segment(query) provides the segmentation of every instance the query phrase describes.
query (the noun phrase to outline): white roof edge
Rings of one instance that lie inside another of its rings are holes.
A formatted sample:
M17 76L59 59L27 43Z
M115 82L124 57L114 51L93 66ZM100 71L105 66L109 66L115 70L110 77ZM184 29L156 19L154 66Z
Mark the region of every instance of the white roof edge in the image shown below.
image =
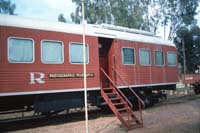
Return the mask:
M62 32L66 33L79 34L81 35L83 33L82 26L83 25L77 24L71 24L59 22L52 22L41 20L37 20L23 17L17 16L6 15L0 14L0 26L4 26L17 27L34 29L50 31ZM156 37L147 35L137 34L140 32L143 33L147 34L149 33L145 31L141 31L134 29L130 29L130 30L138 32L138 33L132 33L124 31L114 30L110 29L106 29L105 26L100 26L89 24L87 24L86 27L86 35L104 37L111 38L115 38L125 40L154 44L172 46L176 47L175 46L171 41L166 40Z

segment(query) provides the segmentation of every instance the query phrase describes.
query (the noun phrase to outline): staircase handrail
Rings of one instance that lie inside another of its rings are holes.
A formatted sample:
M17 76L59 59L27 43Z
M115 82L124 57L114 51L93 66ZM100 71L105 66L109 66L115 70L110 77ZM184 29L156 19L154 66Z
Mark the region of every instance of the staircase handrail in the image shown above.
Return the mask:
M111 78L110 80L110 78L106 73L102 67L100 67L100 69L108 79L113 86L114 88L118 88L117 87L115 84L112 80ZM118 89L118 93L119 91L120 93L125 100L126 100L131 107L132 110L133 106L126 96L121 92L122 91Z
M119 73L118 73L116 69L113 68L114 72L115 71L117 75L123 83L123 84L128 86L129 90L135 95L142 105L143 109L145 106L145 105L141 98L137 95L135 91L131 88L125 80L123 80ZM119 89L118 88L118 90L119 90Z

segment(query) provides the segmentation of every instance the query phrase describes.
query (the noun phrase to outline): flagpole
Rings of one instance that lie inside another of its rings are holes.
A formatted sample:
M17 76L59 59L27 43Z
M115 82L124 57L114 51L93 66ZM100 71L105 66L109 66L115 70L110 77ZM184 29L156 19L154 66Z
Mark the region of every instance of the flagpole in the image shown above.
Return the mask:
M85 0L81 0L82 4L82 16L83 32L83 66L84 82L84 94L85 110L85 129L86 133L89 133L88 122L88 115L87 100L87 83L86 68L86 52L85 37L85 17L84 4Z

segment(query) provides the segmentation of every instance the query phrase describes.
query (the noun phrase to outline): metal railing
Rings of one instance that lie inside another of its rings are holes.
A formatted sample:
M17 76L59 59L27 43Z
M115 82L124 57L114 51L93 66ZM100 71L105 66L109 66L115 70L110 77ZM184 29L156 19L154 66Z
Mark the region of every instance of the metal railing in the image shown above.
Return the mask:
M117 89L117 87L110 77L107 75L103 68L100 68L100 69L103 73L108 79L114 88L116 88L121 95L124 99L129 105L131 108L132 110L133 106L126 96L123 94L124 93L120 91L122 90Z
M124 85L128 86L129 89L136 97L143 106L144 107L145 106L143 101L142 100L137 94L128 84L125 80L123 80L119 73L116 71L116 69L114 69L112 70L116 72L116 74L122 82Z
M140 114L140 118L143 124L142 111L144 109L145 105L141 98L137 95L135 91L129 86L127 82L123 79L122 78L119 73L118 73L116 69L113 68L113 70L122 82L126 87L127 85L129 89L134 95L134 97L135 95L138 101L139 108ZM142 108L141 106L142 103ZM120 90L119 88L118 90Z

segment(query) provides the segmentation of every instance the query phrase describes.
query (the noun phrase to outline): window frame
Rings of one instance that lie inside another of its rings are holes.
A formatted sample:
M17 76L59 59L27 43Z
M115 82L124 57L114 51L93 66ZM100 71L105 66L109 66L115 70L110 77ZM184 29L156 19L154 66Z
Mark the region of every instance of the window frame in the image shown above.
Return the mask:
M81 65L85 63L72 63L74 62L71 61L71 57L70 55L71 53L71 49L70 51L71 47L71 44L82 44L83 46L83 43L81 42L69 42L69 62L70 64ZM86 64L89 64L89 46L86 42L85 44L88 50L88 62L86 62Z
M127 66L131 65L129 66L136 65L136 53L135 48L131 47L123 47L122 46L121 51L122 57L121 55L122 59L122 64L125 65L129 65ZM134 64L124 64L124 57L123 50L124 48L131 49L135 50L134 51Z
M7 39L7 59L9 63L22 64L22 63L25 64L31 64L35 62L35 42L33 38L19 37L9 36ZM9 40L12 39L18 39L27 40L31 40L32 41L33 49L32 53L33 51L33 60L30 62L15 62L11 61L9 57L10 57L9 54Z
M167 51L167 65L170 67L176 67L177 65L177 55L176 52L172 51ZM176 57L175 56L176 61L175 62L176 64L174 65L169 65L168 62L168 54L170 53L174 53Z
M155 66L165 66L166 62L165 64L165 55L164 51L160 50L154 50L154 62ZM163 65L157 65L156 63L156 59L155 52L162 52L163 54Z
M64 45L63 41L55 40L42 39L40 42L41 56L40 55L41 59L41 63L46 64L63 64L64 62ZM62 54L63 52L62 57L62 62L57 63L55 62L44 62L42 57L43 53L42 46L43 43L41 43L46 41L47 42L56 42L61 43L62 47Z
M147 48L139 48L139 64L142 66L152 66L151 54L151 50ZM140 57L141 59L140 54L141 50L148 50L150 54L149 55L150 63L148 64L141 64L140 61Z

